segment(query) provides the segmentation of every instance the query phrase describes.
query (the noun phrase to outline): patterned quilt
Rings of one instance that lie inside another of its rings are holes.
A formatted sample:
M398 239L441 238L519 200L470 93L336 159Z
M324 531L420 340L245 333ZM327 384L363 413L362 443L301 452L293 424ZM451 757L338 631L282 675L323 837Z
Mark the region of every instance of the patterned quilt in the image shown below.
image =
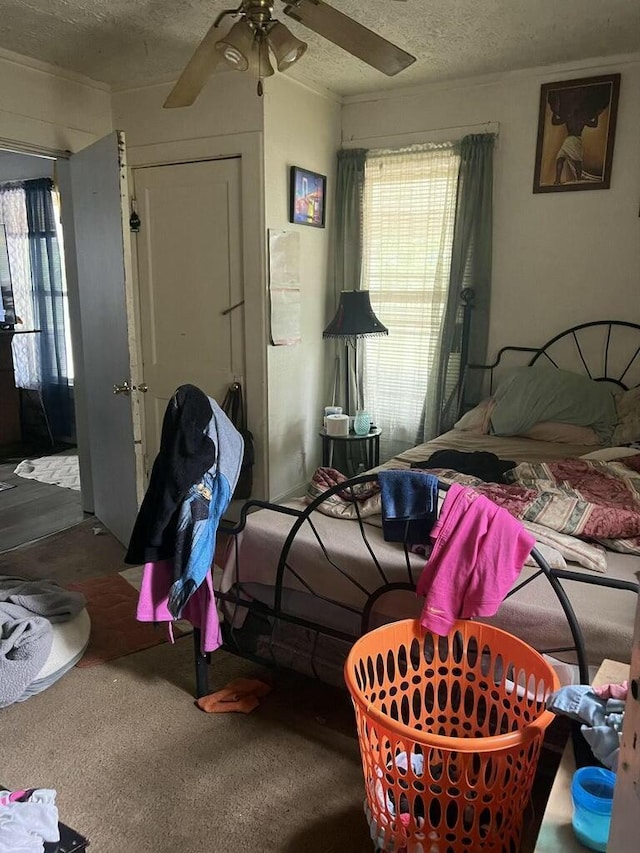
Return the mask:
M612 550L640 555L640 454L609 462L571 458L539 463L521 463L506 473L507 484L487 483L452 471L438 470L438 476L446 482L463 482L477 490L521 520L535 523L567 535L596 540Z
M607 462L574 458L567 458L541 463L522 462L504 476L510 481L506 484L488 483L469 475L446 469L430 470L446 483L456 482L472 487L525 523L538 525L561 534L582 539L595 540L611 550L640 555L640 453L614 461ZM345 492L334 495L325 505L318 507L324 513L345 518L366 517L380 512L380 495L367 491L357 496ZM308 490L307 500L316 497L332 485L343 481L344 476L330 469L318 469Z

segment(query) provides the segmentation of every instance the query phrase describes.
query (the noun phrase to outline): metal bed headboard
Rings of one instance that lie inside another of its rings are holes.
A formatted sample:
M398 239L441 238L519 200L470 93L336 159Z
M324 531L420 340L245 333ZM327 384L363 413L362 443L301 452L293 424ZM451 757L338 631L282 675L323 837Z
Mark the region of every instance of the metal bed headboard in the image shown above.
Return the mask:
M489 393L494 391L494 369L503 366L503 358L509 353L529 353L530 357L526 362L527 366L545 363L557 368L580 372L595 381L606 381L614 384L623 390L640 385L640 324L621 320L602 320L583 323L562 331L539 347L505 346L498 351L495 361L488 364L469 364L468 369L489 370L490 380Z

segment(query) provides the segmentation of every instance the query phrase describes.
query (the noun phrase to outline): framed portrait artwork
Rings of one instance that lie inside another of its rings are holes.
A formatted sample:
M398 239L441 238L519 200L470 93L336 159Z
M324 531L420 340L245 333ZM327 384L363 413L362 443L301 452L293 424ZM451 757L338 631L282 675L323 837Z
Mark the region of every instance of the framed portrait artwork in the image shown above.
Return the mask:
M290 169L290 223L308 225L321 228L325 227L326 183L326 176L292 165Z
M620 81L620 74L608 75L544 84L541 87L533 193L599 189L607 189L610 185Z

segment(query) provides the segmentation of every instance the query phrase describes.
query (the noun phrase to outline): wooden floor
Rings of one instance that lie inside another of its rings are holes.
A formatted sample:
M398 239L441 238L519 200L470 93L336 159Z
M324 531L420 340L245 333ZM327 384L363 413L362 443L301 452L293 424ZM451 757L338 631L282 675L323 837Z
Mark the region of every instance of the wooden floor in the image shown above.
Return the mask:
M0 464L0 482L9 484L15 487L0 491L0 553L72 526L90 517L82 511L81 492L20 477L13 473L17 463L12 461Z

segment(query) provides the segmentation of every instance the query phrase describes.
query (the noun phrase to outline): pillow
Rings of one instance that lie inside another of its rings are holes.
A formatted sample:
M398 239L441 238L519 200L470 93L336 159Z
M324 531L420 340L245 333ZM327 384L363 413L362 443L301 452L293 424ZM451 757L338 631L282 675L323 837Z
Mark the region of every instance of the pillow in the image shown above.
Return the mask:
M489 397L482 401L475 407L463 415L454 425L454 429L482 434L488 434L490 416L494 403L493 397Z
M532 427L524 436L528 438L544 441L560 443L576 444L585 446L598 445L601 443L598 436L591 427L585 426L577 426L572 424L548 422L540 422Z
M620 392L614 395L618 421L613 434L611 443L617 446L640 441L640 386L629 390Z
M491 415L491 432L497 435L524 435L539 422L550 422L592 427L602 444L609 444L617 419L617 415L612 386L571 372L549 367L526 367L513 369L494 393L495 405Z
M629 456L638 455L640 451L636 448L613 446L584 454L579 458L606 462L624 458Z

